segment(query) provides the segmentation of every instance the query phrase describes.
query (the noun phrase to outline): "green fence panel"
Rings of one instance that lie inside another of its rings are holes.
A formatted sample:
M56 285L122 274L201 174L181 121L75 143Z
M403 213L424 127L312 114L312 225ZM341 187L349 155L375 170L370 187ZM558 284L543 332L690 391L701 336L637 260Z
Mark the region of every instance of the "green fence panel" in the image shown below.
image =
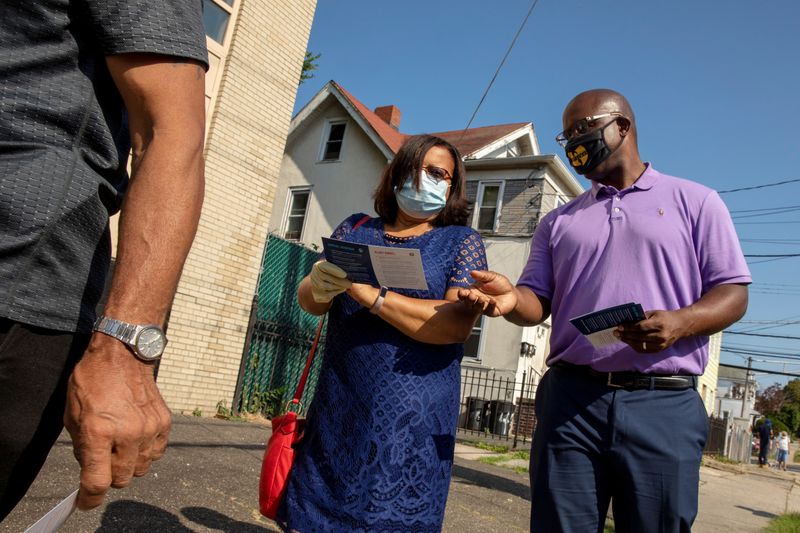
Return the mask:
M277 414L294 392L305 364L320 319L302 310L296 300L296 289L320 254L297 243L269 235L266 245L256 296L257 305L254 323L249 324L252 331L249 351L245 356L245 368L241 385L241 402L233 408L241 411L260 412L269 417ZM324 332L309 377L302 402L307 406L313 396L324 351L323 347Z

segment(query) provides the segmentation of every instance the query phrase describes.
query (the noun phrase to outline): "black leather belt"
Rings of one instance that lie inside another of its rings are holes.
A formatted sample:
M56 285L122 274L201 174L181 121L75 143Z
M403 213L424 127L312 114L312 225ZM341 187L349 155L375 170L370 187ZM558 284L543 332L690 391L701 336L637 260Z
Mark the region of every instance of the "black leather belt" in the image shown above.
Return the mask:
M677 375L660 375L621 371L617 372L599 372L586 365L579 365L563 362L558 362L553 366L572 372L590 377L597 381L605 383L610 388L621 388L629 390L643 389L674 390L696 389L697 376Z

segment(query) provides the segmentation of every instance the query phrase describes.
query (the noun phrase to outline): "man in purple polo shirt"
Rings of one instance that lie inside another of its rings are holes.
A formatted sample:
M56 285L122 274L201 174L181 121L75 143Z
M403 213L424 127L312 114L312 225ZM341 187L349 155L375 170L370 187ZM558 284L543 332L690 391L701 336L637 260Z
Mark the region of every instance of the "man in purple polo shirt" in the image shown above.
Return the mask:
M593 182L590 190L546 215L535 231L529 260L515 288L505 276L492 272L472 272L477 284L460 292L461 300L484 306L487 316L501 316L521 326L536 325L553 315L549 369L538 387L536 407L537 421L531 457L532 531L601 531L611 499L617 532L663 531L688 533L696 516L700 461L707 434L706 410L695 388L708 360L708 336L723 329L742 317L747 307L747 284L752 282L729 213L716 192L702 185L660 173L639 158L634 115L625 97L613 91L602 89L583 92L570 101L563 114L564 132L557 137L575 170ZM569 321L573 317L629 302L642 303L646 319L624 324L613 330L618 342L597 349Z

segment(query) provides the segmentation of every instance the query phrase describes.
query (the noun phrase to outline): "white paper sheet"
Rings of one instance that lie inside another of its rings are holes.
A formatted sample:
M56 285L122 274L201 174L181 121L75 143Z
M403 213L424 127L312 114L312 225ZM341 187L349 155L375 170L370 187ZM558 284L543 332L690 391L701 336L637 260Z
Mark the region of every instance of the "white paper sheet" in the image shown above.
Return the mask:
M369 252L375 274L380 285L388 287L422 290L427 290L428 286L425 277L419 249L414 249L374 246L369 246Z
M76 490L59 503L52 509L26 530L25 533L52 533L57 531L65 522L75 509L78 491Z

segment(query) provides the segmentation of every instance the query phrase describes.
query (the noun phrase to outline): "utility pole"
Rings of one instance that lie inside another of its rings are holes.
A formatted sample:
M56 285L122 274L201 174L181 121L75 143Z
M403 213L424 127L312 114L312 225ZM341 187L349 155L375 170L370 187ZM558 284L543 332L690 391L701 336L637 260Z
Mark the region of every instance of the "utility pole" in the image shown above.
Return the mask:
M752 363L752 357L748 357L748 362L746 374L745 385L744 392L742 400L741 414L741 418L744 418L746 402L747 402L750 382L749 377L750 379L750 371Z

